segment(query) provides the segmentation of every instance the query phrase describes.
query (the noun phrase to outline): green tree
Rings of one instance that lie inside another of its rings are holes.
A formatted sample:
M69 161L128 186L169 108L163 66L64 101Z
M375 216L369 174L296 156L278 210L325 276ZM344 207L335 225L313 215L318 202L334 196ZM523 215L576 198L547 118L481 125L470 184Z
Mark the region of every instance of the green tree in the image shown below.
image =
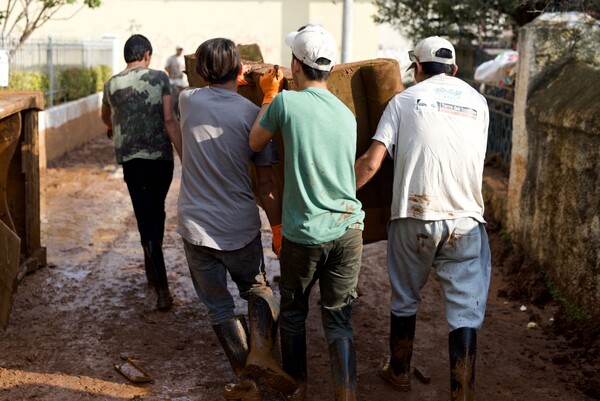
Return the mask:
M31 36L33 32L55 16L57 12L65 6L77 4L78 0L7 0L6 7L0 13L1 36L4 47L9 49L11 55ZM71 17L84 7L95 8L101 6L101 0L83 0L80 6ZM18 38L11 42L8 39L14 35Z
M517 28L532 20L544 11L584 11L596 16L600 8L600 0L464 0L460 1L442 0L374 0L374 4L379 8L373 20L378 23L388 23L415 38L421 38L434 35L446 36L457 39L464 38L482 42L490 38L494 38L504 31Z

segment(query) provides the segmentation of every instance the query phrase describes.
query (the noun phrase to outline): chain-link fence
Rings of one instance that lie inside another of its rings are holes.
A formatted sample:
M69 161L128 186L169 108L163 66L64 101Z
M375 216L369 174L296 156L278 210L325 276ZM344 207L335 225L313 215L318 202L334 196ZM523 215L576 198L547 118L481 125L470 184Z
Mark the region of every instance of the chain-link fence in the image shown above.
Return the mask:
M61 72L68 68L106 66L113 68L115 52L115 38L77 39L50 38L44 39L30 39L15 51L9 59L9 71L26 72L36 72L47 74L48 84L48 90L45 94L46 100L46 106L52 106L61 94L61 87L58 79Z

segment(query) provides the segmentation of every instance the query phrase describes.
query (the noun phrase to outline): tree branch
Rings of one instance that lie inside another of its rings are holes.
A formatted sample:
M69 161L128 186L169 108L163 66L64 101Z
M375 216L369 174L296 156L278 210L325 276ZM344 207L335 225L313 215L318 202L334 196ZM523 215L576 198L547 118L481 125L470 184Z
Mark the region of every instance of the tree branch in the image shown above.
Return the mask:
M9 49L11 56L26 42L33 33L47 22L55 18L57 12L61 10L63 6L74 4L78 0L8 0L2 28L2 38L10 38L14 32L20 31L20 36L15 45L9 44ZM71 18L81 11L82 7L96 8L101 5L101 0L83 0L83 5L65 20ZM17 3L21 8L20 12L16 15Z

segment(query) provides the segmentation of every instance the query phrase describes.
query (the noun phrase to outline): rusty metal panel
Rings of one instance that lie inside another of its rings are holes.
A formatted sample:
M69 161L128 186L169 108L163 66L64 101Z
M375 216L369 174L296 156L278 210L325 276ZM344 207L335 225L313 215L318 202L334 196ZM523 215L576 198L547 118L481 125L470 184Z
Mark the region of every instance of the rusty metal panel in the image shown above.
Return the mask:
M19 281L27 272L32 271L46 263L46 250L41 245L39 159L38 125L37 114L43 107L43 96L42 92L22 91L0 91L0 221L2 225L0 231L0 325L5 328L12 305L13 296Z
M46 265L45 252L39 252L42 248L41 241L40 195L39 154L38 115L38 111L30 109L22 112L22 120L23 142L21 146L22 161L22 171L25 177L25 200L26 208L24 225L27 238L26 243L25 254L31 257L33 255L44 255L43 259L38 259L38 264L42 265Z
M14 293L17 287L20 257L20 239L7 225L0 221L0 327L5 329L8 323L13 301Z
M21 130L21 123L20 112L6 117L0 120L0 221L4 222L12 231L16 231L15 224L13 220L10 205L8 194L11 188L9 171L13 163L13 158L18 145L18 142Z

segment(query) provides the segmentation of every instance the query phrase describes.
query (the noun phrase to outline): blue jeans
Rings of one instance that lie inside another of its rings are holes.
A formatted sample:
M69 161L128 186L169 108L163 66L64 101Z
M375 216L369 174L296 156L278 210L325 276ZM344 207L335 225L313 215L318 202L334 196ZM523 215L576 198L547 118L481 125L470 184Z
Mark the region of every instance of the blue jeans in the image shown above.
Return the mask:
M325 335L329 344L340 338L353 338L353 333L351 321L352 302L357 298L356 289L360 268L362 252L362 231L355 229L349 229L346 233L337 239L324 243L312 245L305 245L292 242L283 238L280 256L281 275L280 284L281 299L280 304L281 310L280 321L282 332L301 332L305 330L305 322L309 308L308 304L310 293L314 284L319 281L321 300L321 314Z
M213 325L224 323L235 317L235 304L232 296L227 287L227 272L237 286L241 298L247 300L251 290L254 288L268 286L265 276L265 268L260 233L252 242L239 250L231 251L223 251L201 246L194 245L183 239L185 253L195 290L199 298L209 310L209 316Z

